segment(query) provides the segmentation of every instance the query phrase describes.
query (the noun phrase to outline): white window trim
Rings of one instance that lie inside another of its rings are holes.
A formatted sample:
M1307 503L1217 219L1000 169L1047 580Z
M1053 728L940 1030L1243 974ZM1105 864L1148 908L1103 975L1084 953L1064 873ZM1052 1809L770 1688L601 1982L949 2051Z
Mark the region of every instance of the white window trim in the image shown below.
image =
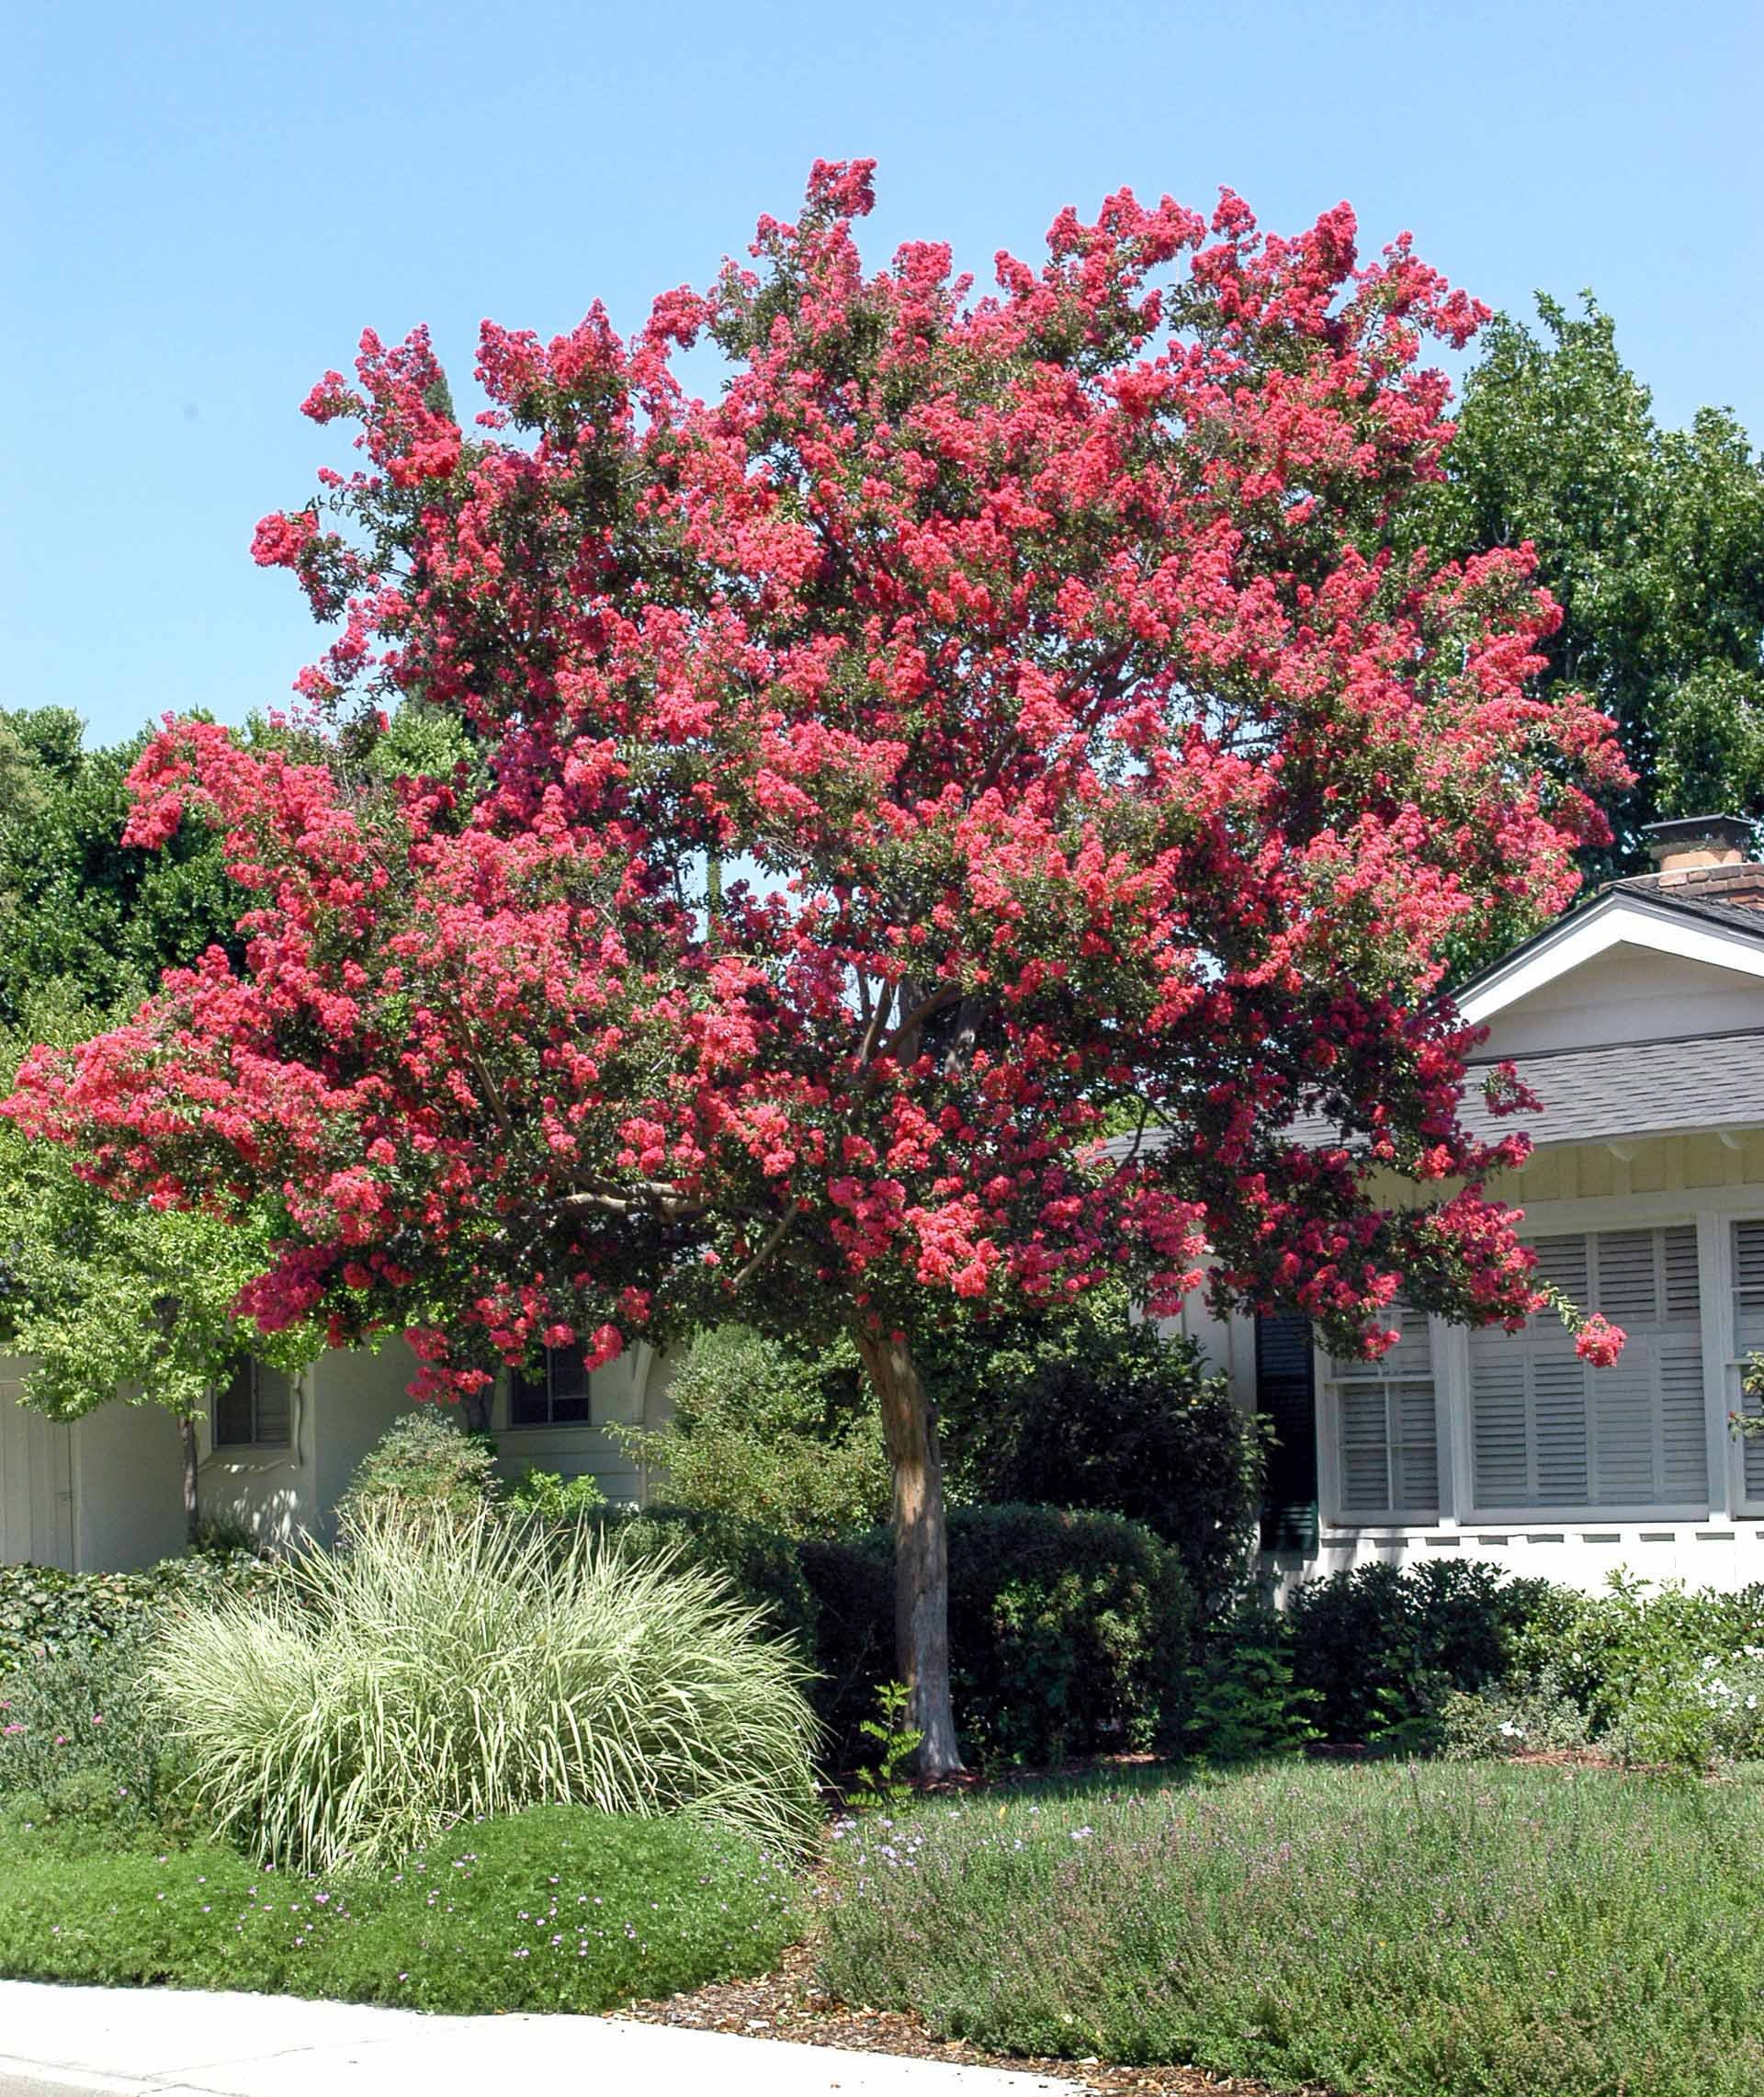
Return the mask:
M1430 1510L1424 1506L1365 1513L1346 1509L1340 1462L1340 1384L1357 1379L1337 1376L1334 1360L1320 1344L1313 1343L1313 1369L1318 1439L1319 1532L1339 1534L1384 1533L1406 1529L1439 1529L1444 1497L1441 1479L1440 1414L1442 1386L1437 1351L1430 1353L1431 1370L1429 1377L1411 1377L1395 1380L1433 1382L1436 1418L1435 1454L1436 1493L1441 1503ZM1435 1349L1442 1321L1430 1318L1430 1349ZM1375 1365L1367 1365L1370 1374L1362 1380L1377 1381Z
M1457 1526L1529 1529L1730 1519L1732 1457L1718 1453L1715 1441L1731 1442L1725 1427L1726 1371L1717 1366L1732 1349L1732 1306L1726 1252L1730 1222L1737 1216L1759 1213L1759 1189L1739 1186L1699 1189L1693 1207L1683 1189L1559 1202L1542 1201L1525 1204L1525 1238L1681 1226L1696 1227L1705 1418L1705 1459L1710 1489L1706 1502L1481 1507L1474 1503L1474 1417L1470 1383L1468 1328L1454 1329L1459 1342L1447 1363L1436 1354L1436 1368L1451 1403L1463 1483Z

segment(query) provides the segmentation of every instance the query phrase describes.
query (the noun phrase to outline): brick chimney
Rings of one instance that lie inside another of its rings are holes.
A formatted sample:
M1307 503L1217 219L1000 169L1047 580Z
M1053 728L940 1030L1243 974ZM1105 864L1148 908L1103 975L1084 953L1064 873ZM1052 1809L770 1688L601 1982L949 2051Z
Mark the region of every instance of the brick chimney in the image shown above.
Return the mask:
M1647 825L1644 832L1657 871L1633 878L1620 885L1645 890L1668 890L1688 901L1721 902L1764 912L1764 866L1749 856L1756 831L1752 822L1735 816L1713 815L1676 819Z

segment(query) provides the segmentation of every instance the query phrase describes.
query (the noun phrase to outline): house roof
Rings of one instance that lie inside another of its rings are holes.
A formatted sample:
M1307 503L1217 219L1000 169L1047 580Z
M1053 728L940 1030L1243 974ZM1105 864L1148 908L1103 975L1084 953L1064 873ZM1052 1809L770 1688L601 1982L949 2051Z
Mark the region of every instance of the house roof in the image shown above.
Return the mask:
M1493 1140L1514 1130L1524 1130L1539 1145L1574 1141L1606 1141L1665 1134L1764 1128L1764 1027L1724 1033L1548 1051L1513 1059L1519 1076L1544 1102L1541 1112L1496 1117L1489 1110L1479 1085L1491 1062L1471 1064L1461 1113L1464 1128L1482 1140ZM1295 1119L1289 1133L1310 1147L1339 1141L1340 1131L1327 1117L1312 1114ZM1135 1139L1121 1135L1106 1140L1102 1150L1117 1162L1132 1153ZM1167 1130L1147 1129L1140 1148L1159 1149L1171 1138Z
M1695 959L1752 976L1764 977L1764 911L1725 899L1721 890L1738 883L1660 886L1657 878L1643 877L1608 885L1589 905L1572 912L1503 955L1456 988L1455 1002L1463 1018L1476 1025L1611 946L1627 944ZM1747 873L1752 893L1759 867L1709 869L1710 873Z
M1487 1140L1521 1128L1539 1144L1764 1126L1764 1027L1723 1033L1553 1050L1512 1059L1520 1077L1543 1101L1543 1111L1495 1117L1479 1090L1487 1063L1471 1065L1462 1113L1465 1128ZM1319 1120L1316 1136L1305 1132L1314 1141L1325 1132Z

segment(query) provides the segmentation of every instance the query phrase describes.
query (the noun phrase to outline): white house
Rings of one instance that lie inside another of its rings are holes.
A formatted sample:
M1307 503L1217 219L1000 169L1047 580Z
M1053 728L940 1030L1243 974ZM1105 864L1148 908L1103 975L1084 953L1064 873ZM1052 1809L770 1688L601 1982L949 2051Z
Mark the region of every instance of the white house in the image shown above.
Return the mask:
M51 1422L16 1402L28 1363L0 1356L0 1562L27 1560L73 1570L124 1570L145 1565L183 1548L183 1457L175 1421L158 1408L111 1402L73 1424ZM292 1377L253 1364L216 1396L198 1427L200 1509L205 1519L238 1523L266 1543L285 1543L304 1533L329 1536L337 1502L360 1458L398 1415L413 1406L406 1389L417 1364L400 1340L375 1353L330 1352ZM552 1356L543 1383L503 1377L492 1411L501 1471L511 1478L532 1467L572 1476L592 1473L612 1501L639 1500L646 1485L634 1460L605 1430L615 1424L657 1425L666 1417L668 1366L651 1347L641 1345L589 1376L568 1352Z
M1597 1370L1578 1361L1569 1334L1546 1313L1517 1336L1398 1313L1399 1343L1379 1364L1333 1361L1316 1348L1303 1317L1192 1321L1196 1339L1229 1375L1241 1402L1272 1415L1281 1438L1264 1513L1263 1547L1280 1581L1362 1563L1474 1557L1575 1585L1596 1586L1618 1565L1645 1577L1728 1588L1764 1579L1764 1441L1736 1437L1729 1416L1745 1409L1739 1365L1764 1339L1764 867L1744 856L1752 826L1733 819L1700 819L1655 826L1656 873L1616 882L1462 988L1460 1009L1489 1032L1478 1061L1513 1060L1544 1111L1495 1125L1472 1088L1465 1118L1493 1133L1523 1125L1537 1145L1526 1165L1489 1189L1521 1207L1543 1272L1585 1309L1602 1310L1629 1335L1618 1365Z

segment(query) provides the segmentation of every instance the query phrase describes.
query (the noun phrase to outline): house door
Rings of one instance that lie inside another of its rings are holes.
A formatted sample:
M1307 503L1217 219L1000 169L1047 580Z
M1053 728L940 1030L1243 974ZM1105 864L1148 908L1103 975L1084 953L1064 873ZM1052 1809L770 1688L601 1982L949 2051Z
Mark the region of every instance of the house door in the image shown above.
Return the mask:
M0 1562L27 1562L74 1570L71 1428L67 1423L51 1421L16 1402L22 1374L17 1363L0 1360Z

